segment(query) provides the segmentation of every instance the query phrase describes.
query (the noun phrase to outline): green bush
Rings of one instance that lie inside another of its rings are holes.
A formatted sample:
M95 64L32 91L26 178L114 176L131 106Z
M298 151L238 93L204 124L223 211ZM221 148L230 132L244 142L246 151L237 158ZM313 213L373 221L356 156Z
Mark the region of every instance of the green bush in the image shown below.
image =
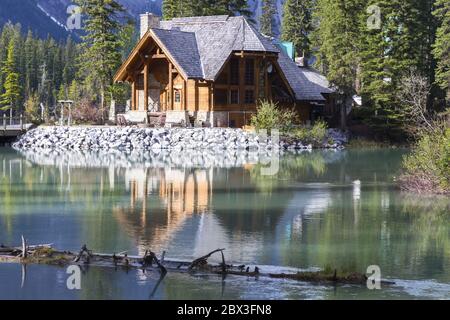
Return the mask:
M315 124L311 127L306 127L304 126L293 129L290 133L290 136L301 141L305 143L318 144L323 143L327 136L327 125L324 121L320 120L315 122Z
M404 173L401 178L402 187L407 190L425 192L450 193L450 128L445 129L439 128L435 130L423 133L413 149L410 155L404 157L403 163Z
M255 127L255 129L259 130L264 129L268 130L269 133L271 129L277 129L283 132L289 131L297 120L297 116L296 112L292 110L280 109L276 103L265 101L261 101L257 108L257 113L251 117L251 125Z

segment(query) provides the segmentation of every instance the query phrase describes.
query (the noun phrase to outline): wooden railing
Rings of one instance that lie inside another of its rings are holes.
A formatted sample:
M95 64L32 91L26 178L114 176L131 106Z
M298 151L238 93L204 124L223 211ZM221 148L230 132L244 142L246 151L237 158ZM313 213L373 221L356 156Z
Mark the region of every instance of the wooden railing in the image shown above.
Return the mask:
M5 132L8 128L8 126L12 127L13 126L19 126L20 130L23 131L25 127L26 120L26 116L25 118L21 113L19 116L8 116L5 114L3 114L2 121L2 125L1 127ZM10 128L13 130L16 128Z

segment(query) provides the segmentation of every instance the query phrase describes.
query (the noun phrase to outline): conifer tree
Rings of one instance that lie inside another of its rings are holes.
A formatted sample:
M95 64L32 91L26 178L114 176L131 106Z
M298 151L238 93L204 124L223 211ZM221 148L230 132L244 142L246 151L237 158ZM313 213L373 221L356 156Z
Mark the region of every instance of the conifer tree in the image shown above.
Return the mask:
M413 69L432 83L434 77L433 68L434 63L431 53L431 46L433 41L434 25L431 13L431 6L433 1L374 0L369 2L378 6L382 14L380 28L368 29L365 23L369 14L365 14L361 20L362 31L361 46L361 74L363 102L366 113L364 117L372 126L380 130L386 135L399 134L398 130L390 129L400 129L405 115L403 106L396 101L395 97L402 84L401 82L405 75Z
M85 30L87 34L84 38L84 51L80 59L82 71L84 72L84 76L89 76L94 79L98 84L100 95L100 104L103 115L105 108L105 94L110 91L114 74L121 62L121 42L119 38L119 32L121 28L121 24L118 20L118 15L124 11L124 7L115 0L77 0L85 17Z
M313 30L312 20L313 4L313 0L285 0L282 27L282 40L293 42L297 55L302 56L309 57L311 52L311 44L310 35Z
M8 47L7 54L7 58L1 70L5 80L3 86L4 91L0 97L0 109L5 110L10 108L15 109L19 107L18 103L20 98L21 89L19 81L19 74L16 69L16 64L17 58L16 49L15 38L11 38Z
M436 8L433 14L437 18L439 26L436 35L436 40L433 47L433 54L437 61L436 74L436 82L441 88L447 92L447 97L450 101L450 2L447 0L436 0Z
M263 0L262 13L259 19L260 27L260 32L265 35L268 36L273 36L273 17L276 12L274 1L275 0Z
M360 65L359 47L360 31L360 23L358 18L363 9L364 0L318 0L316 10L314 16L317 21L318 26L314 33L313 39L315 45L318 49L316 54L318 59L318 63L330 82L342 96L342 100L340 104L341 110L341 126L345 128L346 110L346 106L350 104L352 97L358 90L357 86L358 72Z
M221 15L231 15L229 16L240 15L250 17L251 13L248 9L246 0L193 0L189 1L181 0L164 0L162 5L163 19L168 20L179 17L196 16Z

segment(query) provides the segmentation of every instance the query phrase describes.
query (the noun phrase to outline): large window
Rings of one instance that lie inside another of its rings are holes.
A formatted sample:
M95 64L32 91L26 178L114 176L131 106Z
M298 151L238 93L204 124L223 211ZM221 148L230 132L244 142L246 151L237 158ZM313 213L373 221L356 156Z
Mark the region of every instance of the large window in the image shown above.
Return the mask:
M254 95L254 91L252 90L245 90L245 98L244 100L245 104L253 104L255 102Z
M230 84L233 85L239 85L239 59L231 59L230 62Z
M254 85L255 68L254 67L254 59L246 59L245 62L245 84L248 85Z
M234 90L230 90L230 104L239 104L239 90L237 89L232 89Z
M225 105L228 103L227 98L228 91L225 89L216 89L214 92L214 104L217 105Z

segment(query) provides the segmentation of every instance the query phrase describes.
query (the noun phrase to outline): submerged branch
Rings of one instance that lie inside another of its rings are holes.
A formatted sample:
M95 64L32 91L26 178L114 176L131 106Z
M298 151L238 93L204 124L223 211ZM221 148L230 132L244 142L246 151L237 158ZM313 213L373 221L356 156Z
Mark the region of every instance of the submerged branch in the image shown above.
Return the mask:
M127 269L132 268L147 271L155 271L159 270L161 275L160 282L168 272L184 272L188 273L197 272L215 274L224 276L229 275L249 277L265 277L277 279L286 279L309 282L315 282L339 284L350 284L365 285L367 280L365 274L355 273L339 273L335 269L333 273L323 271L315 272L280 273L266 273L257 266L250 270L250 266L242 265L228 265L225 260L224 249L217 249L203 256L196 259L191 262L170 260L165 258L165 251L162 255L161 260L157 258L155 253L147 249L144 256L130 256L125 252L118 254L93 253L84 244L79 253L67 251L59 251L54 249L48 245L38 245L36 246L27 246L25 257L22 257L22 251L14 247L10 247L0 246L0 263L45 264L62 266L75 265L84 265L88 264L92 266L103 267L114 267L121 266ZM221 263L214 264L208 263L208 259L214 254L220 252L221 254ZM385 284L392 284L392 282L384 281Z

